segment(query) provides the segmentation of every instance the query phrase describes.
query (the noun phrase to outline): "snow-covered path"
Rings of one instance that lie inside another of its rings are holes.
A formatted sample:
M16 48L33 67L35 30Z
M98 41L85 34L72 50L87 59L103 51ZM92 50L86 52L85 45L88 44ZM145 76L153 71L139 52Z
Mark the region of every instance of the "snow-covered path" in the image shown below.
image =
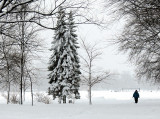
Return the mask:
M110 100L100 99L102 100L97 100L97 103L91 106L85 103L81 102L79 102L75 104L51 104L47 105L43 104L37 104L33 107L27 104L22 106L18 105L12 105L0 104L0 119L159 119L160 117L160 112L159 114L160 106L160 100L155 99L153 100L140 100L139 104L134 104L133 100L126 100L128 101L120 100Z

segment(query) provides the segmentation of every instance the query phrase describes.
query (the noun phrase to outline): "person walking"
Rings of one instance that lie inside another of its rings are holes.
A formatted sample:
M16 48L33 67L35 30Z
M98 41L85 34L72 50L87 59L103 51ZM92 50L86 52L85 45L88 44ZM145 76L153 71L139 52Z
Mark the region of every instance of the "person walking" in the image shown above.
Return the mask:
M135 90L134 94L133 92L133 96L136 104L137 103L138 103L139 94L137 90Z

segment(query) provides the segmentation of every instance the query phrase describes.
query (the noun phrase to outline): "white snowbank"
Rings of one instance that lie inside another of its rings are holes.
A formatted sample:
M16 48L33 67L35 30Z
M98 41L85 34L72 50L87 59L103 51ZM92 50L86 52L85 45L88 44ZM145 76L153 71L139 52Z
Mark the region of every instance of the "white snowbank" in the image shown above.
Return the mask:
M32 107L29 103L30 97L29 99L30 94L28 93L26 98L28 102L28 103L23 105L23 106L19 105L9 104L10 105L5 104L6 102L1 96L0 98L0 119L159 119L160 115L159 111L160 109L160 92L150 92L142 91L140 92L140 96L139 103L135 104L132 98L132 93L134 92L121 92L99 91L94 91L92 97L93 95L93 105L88 105L88 103L87 92L81 91L81 100L77 100L75 104L59 104L56 102L52 102L54 103L46 105L48 104L37 103Z

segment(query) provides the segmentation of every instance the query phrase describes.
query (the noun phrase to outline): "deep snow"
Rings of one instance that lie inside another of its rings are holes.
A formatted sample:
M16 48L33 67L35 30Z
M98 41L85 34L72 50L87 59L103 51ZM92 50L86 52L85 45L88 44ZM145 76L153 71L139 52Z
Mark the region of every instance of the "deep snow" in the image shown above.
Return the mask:
M93 105L88 105L87 94L86 92L81 91L81 97L82 99L75 102L77 103L73 104L59 104L56 102L51 103L53 104L48 104L36 103L33 107L31 106L29 101L29 97L27 98L28 103L21 105L9 104L8 106L5 101L1 96L0 101L0 119L159 119L160 115L159 111L160 109L160 92L155 92L157 91L151 92L147 91L145 92L141 91L140 94L141 97L138 104L135 104L132 98L132 93L134 92L121 92L99 91L94 91L93 94Z

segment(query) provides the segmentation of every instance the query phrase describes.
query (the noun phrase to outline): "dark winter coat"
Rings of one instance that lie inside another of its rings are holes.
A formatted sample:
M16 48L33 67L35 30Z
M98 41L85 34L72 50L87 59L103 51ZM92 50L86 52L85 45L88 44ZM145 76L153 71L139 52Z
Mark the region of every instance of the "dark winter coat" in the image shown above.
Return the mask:
M139 98L139 94L138 91L135 91L133 95L134 98Z

